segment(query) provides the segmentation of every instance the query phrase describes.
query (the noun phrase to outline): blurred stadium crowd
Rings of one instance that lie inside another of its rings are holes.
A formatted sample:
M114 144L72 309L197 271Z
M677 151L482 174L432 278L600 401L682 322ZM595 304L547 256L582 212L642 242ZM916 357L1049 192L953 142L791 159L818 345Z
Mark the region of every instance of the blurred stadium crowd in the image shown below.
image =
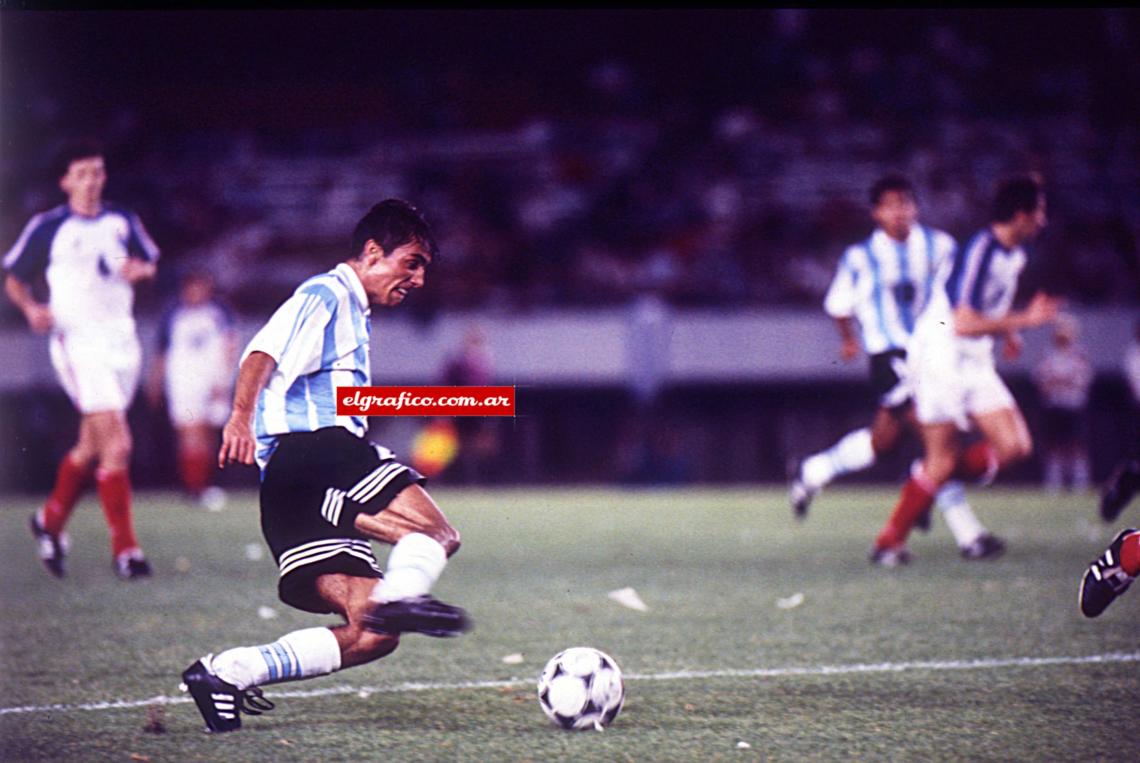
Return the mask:
M243 76L178 80L135 100L109 98L106 108L45 87L20 114L26 151L4 157L2 230L11 242L28 216L59 201L46 167L55 141L77 123L78 110L91 109L89 131L106 141L112 178L107 197L135 206L165 251L157 293L140 295L139 312L155 311L189 262L208 266L238 311L265 316L310 271L343 255L345 232L366 206L389 194L414 199L437 228L443 253L432 288L417 296L412 308L425 319L440 309L523 310L536 307L617 304L651 291L678 306L819 305L842 247L868 232L866 189L886 170L904 171L917 186L924 221L962 238L983 223L992 185L1006 171L1039 170L1048 182L1052 228L1040 241L1036 282L1084 304L1134 304L1139 297L1140 171L1140 26L1133 11L1027 12L861 12L786 10L721 15L720 25L693 24L685 46L671 53L652 24L683 26L695 12L641 12L645 49L608 44L602 24L595 47L549 51L555 28L573 14L428 12L408 33L435 34L452 55L379 65L333 89L305 75L303 61L279 77ZM486 55L473 57L460 27L481 18ZM19 324L19 314L4 304L5 323ZM503 62L514 39L520 61Z

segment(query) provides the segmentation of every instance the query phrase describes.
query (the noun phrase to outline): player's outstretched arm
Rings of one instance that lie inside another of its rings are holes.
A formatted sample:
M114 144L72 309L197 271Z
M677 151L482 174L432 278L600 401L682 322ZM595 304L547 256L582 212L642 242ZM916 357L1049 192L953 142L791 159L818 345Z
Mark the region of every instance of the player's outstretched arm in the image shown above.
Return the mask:
M128 258L124 264L122 270L123 277L131 284L136 284L144 280L148 280L154 278L157 271L157 267L155 263L134 258Z
M954 329L959 336L1004 335L1024 329L1037 327L1056 319L1062 299L1037 292L1024 310L1010 312L1004 316L993 318L986 317L966 304L959 305L954 312Z
M253 416L258 396L277 366L276 361L266 353L254 351L242 362L235 387L233 407L230 417L223 429L223 439L218 458L219 468L224 468L229 463L235 462L247 464L253 464L256 444L253 433Z
M22 311L32 330L38 333L45 333L52 328L54 321L50 308L36 300L27 284L9 273L5 280L5 291L14 304Z

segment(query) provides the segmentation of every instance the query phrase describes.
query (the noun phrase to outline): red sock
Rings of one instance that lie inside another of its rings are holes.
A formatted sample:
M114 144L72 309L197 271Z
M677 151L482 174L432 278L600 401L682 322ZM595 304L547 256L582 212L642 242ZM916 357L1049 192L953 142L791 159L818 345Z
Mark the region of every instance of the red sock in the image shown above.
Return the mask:
M921 468L903 485L899 500L892 514L876 539L876 548L882 549L895 547L905 543L910 530L921 515L932 507L937 488L926 477Z
M978 480L985 484L991 482L996 475L998 468L998 463L996 453L991 445L986 441L979 441L969 446L960 454L956 474L958 478L969 481Z
M60 462L53 490L46 502L43 511L43 527L49 534L56 535L61 533L71 514L77 501L93 472L91 466L82 466L74 462L68 453Z
M1120 556L1120 564L1123 571L1128 574L1135 577L1140 573L1140 532L1136 532L1125 536L1121 547Z
M113 556L117 558L122 552L138 547L133 527L131 513L131 488L129 476L126 470L107 472L100 469L96 473L96 480L105 518L110 531L110 538Z
M208 485L212 473L213 461L209 451L201 450L191 450L182 452L179 460L180 464L180 473L183 484L187 491L196 496L200 494Z

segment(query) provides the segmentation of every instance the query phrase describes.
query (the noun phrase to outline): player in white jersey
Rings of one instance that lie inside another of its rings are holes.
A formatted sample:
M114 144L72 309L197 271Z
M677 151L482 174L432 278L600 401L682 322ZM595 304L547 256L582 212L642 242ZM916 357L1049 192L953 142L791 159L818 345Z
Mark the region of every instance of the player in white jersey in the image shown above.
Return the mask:
M64 149L57 166L60 187L67 196L67 203L33 217L4 259L5 290L36 333L48 333L51 360L58 379L81 416L78 441L62 459L52 493L41 511L30 519L45 568L62 578L69 541L63 530L82 491L93 475L109 528L114 570L124 580L149 575L152 571L136 540L131 514L130 458L132 445L126 414L138 384L141 356L132 310L135 284L155 276L159 251L134 213L102 200L107 174L102 150L93 144L75 144ZM49 295L46 304L37 299L35 289L40 277L45 276Z
M1072 490L1084 492L1090 486L1090 467L1088 454L1084 444L1086 433L1086 410L1095 373L1087 355L1077 343L1078 325L1075 318L1063 315L1059 317L1054 328L1051 347L1033 371L1033 376L1042 404L1040 438L1044 452L1044 482L1047 491L1054 494L1062 491L1068 471Z
M859 322L863 348L870 357L871 383L879 405L871 425L848 433L832 446L803 460L798 466L788 493L795 517L805 517L812 499L828 484L840 476L865 469L898 446L906 429L917 430L905 369L906 349L917 318L929 300L938 264L951 258L956 246L950 234L918 224L918 209L912 184L901 175L889 174L877 180L870 190L871 216L877 226L868 239L846 248L824 301L824 311L834 319L842 340L841 357L845 362L857 358L861 346L852 323ZM978 560L1001 552L999 542L980 530L960 483L951 481L939 491L937 502L965 558Z
M278 596L286 603L307 612L339 614L343 625L296 630L267 645L229 649L194 662L181 676L211 732L240 729L240 713L258 714L272 706L261 696L261 685L318 676L381 658L396 649L401 632L417 632L439 637L457 635L470 626L465 613L428 595L461 539L422 485L424 480L416 471L394 460L393 453L366 440L367 418L336 414L337 386L370 386L370 304L396 308L412 290L423 287L425 270L437 253L430 229L418 211L407 202L391 199L375 205L356 227L350 257L330 271L304 281L250 342L241 361L230 419L224 429L218 464L257 462L261 470L261 528L279 566ZM369 543L373 540L392 545L385 573L380 572Z
M1034 238L1047 223L1044 192L1038 180L1029 176L1006 179L997 190L989 226L978 233L941 268L930 304L919 320L909 348L908 365L914 388L916 415L921 427L925 458L904 486L898 503L876 540L870 557L873 563L891 567L909 561L905 540L918 518L929 509L938 490L952 477L990 481L1000 468L1029 455L1033 444L1023 415L995 369L993 353L994 336L1003 337L1010 358L1021 352L1020 330L1041 325L1056 319L1059 300L1038 292L1024 310L1011 310L1020 274L1028 257L1021 246ZM961 441L962 432L974 428L983 439L965 448Z
M226 499L220 487L210 485L216 461L215 455L221 428L228 418L236 350L231 312L214 297L213 278L203 271L190 271L182 278L178 302L163 316L158 333L158 354L150 375L148 393L152 404L157 406L165 395L168 416L177 433L179 474L184 488L193 499L214 510L220 509Z

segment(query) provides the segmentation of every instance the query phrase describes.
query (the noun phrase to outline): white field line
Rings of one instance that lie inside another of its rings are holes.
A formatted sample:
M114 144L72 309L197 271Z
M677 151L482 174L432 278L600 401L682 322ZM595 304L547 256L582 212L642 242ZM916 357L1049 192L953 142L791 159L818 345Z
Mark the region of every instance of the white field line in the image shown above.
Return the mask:
M801 676L827 676L857 674L893 673L913 671L956 671L1140 662L1140 652L1077 656L998 658L983 658L971 660L919 661L770 668L680 671L646 674L625 674L626 681L653 681L696 680L714 678L777 678ZM344 685L311 690L271 691L272 698L309 698L325 696L358 694L362 696L440 690L490 689L532 686L537 682L533 677L501 680L443 683L423 683L411 682L379 687ZM160 696L145 699L110 701L81 704L60 704L8 707L0 707L0 716L16 714L59 712L113 710L159 705L188 703L192 701L187 695Z

